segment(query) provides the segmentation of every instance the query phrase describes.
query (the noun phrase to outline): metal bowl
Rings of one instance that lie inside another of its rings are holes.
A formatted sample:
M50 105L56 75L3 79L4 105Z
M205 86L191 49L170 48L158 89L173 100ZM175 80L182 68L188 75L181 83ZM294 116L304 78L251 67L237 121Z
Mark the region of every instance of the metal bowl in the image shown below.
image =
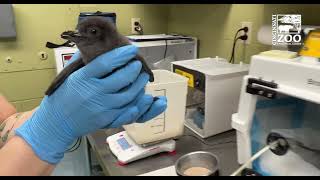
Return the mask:
M184 172L190 168L199 167L208 169L210 172L209 174L197 175L194 176L219 176L219 161L217 157L213 154L208 152L200 151L196 151L198 152L193 152L185 155L181 157L176 161L175 166L176 171L177 175L182 176L189 176Z

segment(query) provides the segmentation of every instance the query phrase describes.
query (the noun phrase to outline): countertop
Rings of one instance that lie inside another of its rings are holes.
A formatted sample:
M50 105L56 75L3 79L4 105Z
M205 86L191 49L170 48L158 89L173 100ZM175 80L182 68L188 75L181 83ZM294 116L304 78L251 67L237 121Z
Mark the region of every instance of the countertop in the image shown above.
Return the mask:
M220 175L225 176L229 175L240 166L237 162L236 131L229 131L203 140L198 136L187 128L185 128L184 135L177 140L176 149L176 155L169 155L166 153L159 154L143 159L133 162L123 166L118 165L116 157L111 152L106 142L107 137L123 130L121 129L100 130L87 136L89 142L92 147L94 152L105 175L118 176L134 176L147 173L171 166L173 166L176 160L183 155L195 151L207 151L213 153L219 158L220 164Z

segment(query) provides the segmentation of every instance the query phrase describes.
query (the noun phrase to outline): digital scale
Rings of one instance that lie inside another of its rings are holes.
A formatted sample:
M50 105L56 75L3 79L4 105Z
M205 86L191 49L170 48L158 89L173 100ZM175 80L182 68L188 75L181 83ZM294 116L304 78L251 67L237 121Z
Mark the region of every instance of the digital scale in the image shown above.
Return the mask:
M142 159L162 152L168 152L171 154L175 154L175 151L176 143L174 140L170 140L157 144L146 147L142 147L142 146L137 144L130 138L126 132L127 131L123 131L121 132L116 134L108 137L106 140L112 153L117 157L119 166L120 165L125 165L136 160Z

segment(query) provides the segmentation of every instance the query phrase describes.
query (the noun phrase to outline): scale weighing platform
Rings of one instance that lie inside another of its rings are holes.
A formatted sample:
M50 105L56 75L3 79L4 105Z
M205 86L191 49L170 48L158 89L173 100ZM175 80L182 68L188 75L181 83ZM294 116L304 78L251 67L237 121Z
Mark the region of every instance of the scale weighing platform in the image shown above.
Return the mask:
M137 144L130 138L126 132L127 131L123 131L121 132L116 134L108 137L106 141L109 146L112 153L116 156L118 160L118 164L122 166L134 161L137 160L151 156L162 152L168 152L171 154L175 154L175 151L176 143L174 140L170 140L157 144L146 147L142 147L142 146Z

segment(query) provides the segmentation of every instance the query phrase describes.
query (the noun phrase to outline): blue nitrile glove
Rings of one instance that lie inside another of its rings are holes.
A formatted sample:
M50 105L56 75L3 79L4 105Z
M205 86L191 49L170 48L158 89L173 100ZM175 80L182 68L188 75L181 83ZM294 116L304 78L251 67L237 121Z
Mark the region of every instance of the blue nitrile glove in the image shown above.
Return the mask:
M29 120L16 130L16 134L24 139L31 147L37 156L42 160L52 164L58 163L63 157L66 150L71 144L77 138L102 128L112 128L117 127L134 122L143 122L152 118L163 112L166 108L166 97L160 97L154 103L152 96L144 94L144 88L150 77L145 73L140 73L142 67L141 62L137 61L132 62L124 67L105 78L101 78L116 68L124 65L137 54L137 47L130 45L113 50L98 57L93 61L84 67L72 73L62 85L50 96L46 96L42 101L39 107Z
M166 109L167 105L167 100L165 96L160 96L156 98L160 98L154 102L153 96L145 94L147 95L144 95L142 101L141 99L138 105L137 103L137 106L139 110L139 114L137 117L136 121L132 121L134 122L143 123L155 117L160 114ZM81 55L79 51L76 51L72 57L65 65L66 66L70 65L72 63L81 57ZM123 125L124 125L123 121L118 121L118 125L117 123L114 127L119 127ZM151 104L154 103L153 105Z

